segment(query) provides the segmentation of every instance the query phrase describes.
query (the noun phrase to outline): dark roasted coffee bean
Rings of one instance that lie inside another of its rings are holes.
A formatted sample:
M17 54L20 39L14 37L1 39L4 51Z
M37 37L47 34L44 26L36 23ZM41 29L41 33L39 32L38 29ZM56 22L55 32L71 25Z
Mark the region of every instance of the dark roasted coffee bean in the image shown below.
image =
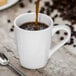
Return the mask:
M57 26L59 24L54 24L54 26Z
M53 0L53 6L54 8L52 9L56 9L61 13L60 17L62 17L64 21L65 20L69 20L72 24L76 24L76 1L74 0Z
M74 35L76 39L76 31L74 31Z
M57 13L54 17L54 18L58 17L58 15Z
M40 10L40 13L44 13L44 11L42 10Z
M50 11L49 8L46 12L47 15L50 16Z
M69 45L73 44L74 43L74 39L72 38L71 37Z
M13 32L14 30L15 29L11 28L10 31Z
M73 31L71 31L71 37L74 36L75 36L75 32Z
M76 45L73 45L74 48L76 48Z
M65 25L70 26L69 24L65 24Z
M64 35L68 35L68 33L66 32L64 32Z
M61 15L60 13L60 17L63 17L62 13Z
M65 37L60 37L60 40L63 40L64 38Z
M56 34L60 34L60 31L57 31Z
M29 1L31 4L33 0L29 0Z
M26 11L29 13L31 13L31 10L28 10L30 11Z
M76 24L76 21L74 20L70 22L72 23L72 25Z
M26 7L25 6L21 1L20 6L22 8Z
M72 31L74 30L74 27L72 25L70 26Z
M42 7L41 6L40 13L44 13L45 9L46 8Z
M52 20L55 21L55 19L56 18L52 17Z
M64 45L69 45L69 43L65 43Z
M14 25L12 25L12 28L14 28Z
M11 21L12 20L8 19L7 22L10 23Z
M19 0L19 2L22 2L24 0Z
M50 6L50 2L49 1L45 1L45 6Z

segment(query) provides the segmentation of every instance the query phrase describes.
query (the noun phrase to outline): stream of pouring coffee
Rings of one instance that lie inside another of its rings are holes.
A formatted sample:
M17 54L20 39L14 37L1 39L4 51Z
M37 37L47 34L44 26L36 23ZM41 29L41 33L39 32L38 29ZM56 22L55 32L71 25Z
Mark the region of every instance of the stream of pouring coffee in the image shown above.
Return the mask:
M36 19L35 24L37 30L38 27L38 18L39 6L40 0L37 0L36 7Z

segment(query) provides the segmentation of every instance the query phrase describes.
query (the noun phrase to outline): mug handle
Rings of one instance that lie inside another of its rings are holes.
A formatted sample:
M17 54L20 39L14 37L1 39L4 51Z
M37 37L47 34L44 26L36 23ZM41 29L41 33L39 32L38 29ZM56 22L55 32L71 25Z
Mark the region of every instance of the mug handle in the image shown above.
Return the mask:
M51 55L52 55L61 47L70 39L71 35L71 31L69 27L65 25L57 25L59 26L54 26L52 30L52 36L59 30L64 30L68 33L67 38L58 43L58 44L51 49L50 48L49 59Z

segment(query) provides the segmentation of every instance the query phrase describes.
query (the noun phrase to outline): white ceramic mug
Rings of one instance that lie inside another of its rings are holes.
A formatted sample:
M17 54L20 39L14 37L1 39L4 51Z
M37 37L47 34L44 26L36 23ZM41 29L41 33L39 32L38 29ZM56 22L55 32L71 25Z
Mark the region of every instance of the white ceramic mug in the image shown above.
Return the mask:
M24 23L28 22L35 21L35 13L27 13L23 14L17 17L14 22L16 37L18 49L19 52L20 62L22 66L27 68L30 69L36 69L44 67L47 63L48 60L54 52L55 52L69 40L71 35L71 32L69 27L65 25L53 26L53 20L48 16L44 14L39 13L38 21L44 23L48 25L49 27L45 29L36 31L32 31L21 29L19 26ZM67 38L60 42L53 48L52 49L50 48L52 43L51 44L52 38L52 36L59 30L64 30L68 33Z

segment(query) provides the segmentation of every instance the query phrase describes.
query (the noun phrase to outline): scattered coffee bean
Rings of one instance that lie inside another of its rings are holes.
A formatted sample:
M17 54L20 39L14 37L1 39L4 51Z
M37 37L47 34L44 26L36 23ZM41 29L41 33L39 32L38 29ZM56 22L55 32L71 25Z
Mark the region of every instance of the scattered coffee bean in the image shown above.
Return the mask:
M31 13L31 10L28 10L30 11L26 11L29 13Z
M14 25L12 25L12 28L14 28Z
M29 1L31 4L33 0L29 0Z
M63 17L63 15L61 13L59 17Z
M55 21L55 19L56 18L52 17L52 20Z
M9 24L11 21L10 19L7 20Z
M54 24L54 26L57 26L59 24Z
M64 32L64 35L68 35L68 33L66 32Z
M50 9L51 7L51 12L55 11L54 10L54 7L53 6L49 6Z
M70 41L69 45L73 44L74 42L73 38L71 38Z
M41 6L40 13L44 13L45 9L46 8L42 7Z
M65 37L60 37L60 40L63 40L64 38Z
M64 45L67 46L65 45L69 45L69 43L65 43Z
M50 6L50 2L49 1L45 1L45 6Z
M73 47L76 47L76 45L73 45Z
M72 32L74 29L74 27L72 25L68 27L72 28L71 29Z
M74 35L76 39L76 31L74 31Z
M10 31L13 32L14 30L15 29L11 28Z
M60 31L57 31L56 34L60 34Z
M18 5L22 8L26 7L25 6L22 2Z
M53 4L53 6L52 4L53 9L57 9L60 13L61 12L60 18L61 17L65 20L69 20L72 24L76 24L76 0L68 0L70 1L66 0L52 0Z
M51 10L47 9L46 13L49 17L50 15L50 11Z
M54 18L58 17L58 15L57 13L54 17Z
M19 2L22 2L24 0L19 0Z
M36 6L37 1L33 2L35 3Z
M70 26L69 24L65 24L65 25Z

